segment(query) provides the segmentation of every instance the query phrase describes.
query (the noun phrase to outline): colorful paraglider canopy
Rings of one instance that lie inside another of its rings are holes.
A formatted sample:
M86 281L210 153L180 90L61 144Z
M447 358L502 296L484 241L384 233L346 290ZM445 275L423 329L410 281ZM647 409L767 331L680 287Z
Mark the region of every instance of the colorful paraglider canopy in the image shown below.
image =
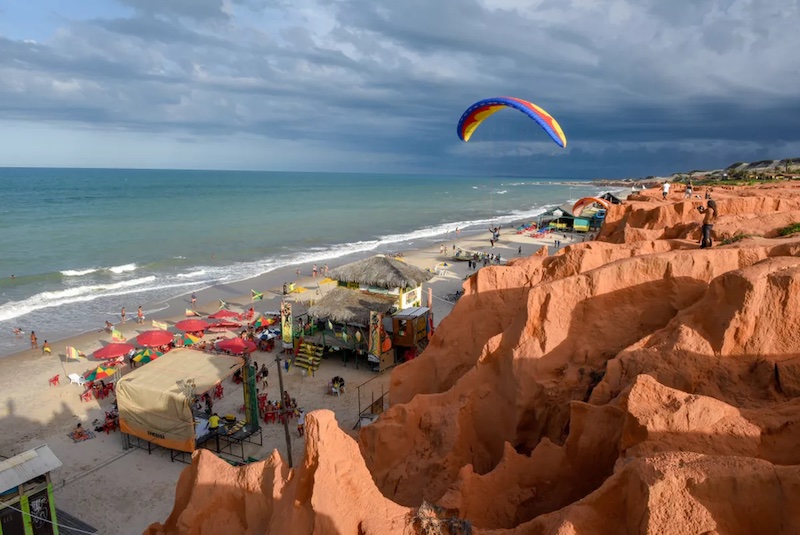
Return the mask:
M610 206L611 202L595 197L584 197L586 198L579 199L573 206L572 212L575 217L579 217L583 211L585 209L595 204L599 205L604 209L608 210Z
M491 115L505 108L511 108L521 111L537 122L560 147L565 148L567 143L566 137L559 123L548 113L540 107L528 101L512 97L496 97L482 100L471 105L462 115L457 126L457 132L460 139L464 141L468 141L478 126Z

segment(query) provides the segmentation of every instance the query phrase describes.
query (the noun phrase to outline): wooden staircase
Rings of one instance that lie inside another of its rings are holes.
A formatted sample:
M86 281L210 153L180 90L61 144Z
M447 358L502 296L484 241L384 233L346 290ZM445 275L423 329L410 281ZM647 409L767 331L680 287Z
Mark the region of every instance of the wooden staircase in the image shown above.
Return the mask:
M293 364L297 366L305 369L313 374L319 367L323 352L323 346L319 346L311 343L301 343L298 354L294 358Z

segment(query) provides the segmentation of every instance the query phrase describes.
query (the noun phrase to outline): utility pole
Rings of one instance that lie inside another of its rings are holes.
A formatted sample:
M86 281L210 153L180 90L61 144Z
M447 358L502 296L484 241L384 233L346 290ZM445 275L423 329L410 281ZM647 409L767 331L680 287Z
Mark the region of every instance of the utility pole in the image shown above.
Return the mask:
M290 468L293 466L291 443L288 422L288 415L283 396L284 388L282 377L281 361L280 352L276 356L276 360L278 371L279 384L280 388L281 410L281 418L283 421L287 452L288 464Z

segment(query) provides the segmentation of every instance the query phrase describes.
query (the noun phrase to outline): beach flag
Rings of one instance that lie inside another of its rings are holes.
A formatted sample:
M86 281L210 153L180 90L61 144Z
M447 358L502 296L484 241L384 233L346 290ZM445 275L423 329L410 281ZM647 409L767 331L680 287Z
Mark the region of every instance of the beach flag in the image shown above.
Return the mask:
M188 317L200 317L200 314L197 312L191 309L187 309L189 308L185 309L185 316Z
M112 342L124 342L127 340L126 339L119 330L115 329L112 329Z
M334 331L332 330L334 330L332 322L329 319L327 322L327 326L328 330Z
M251 300L254 301L259 300L263 300L263 291L262 293L256 292L257 291L251 289Z
M66 349L66 355L67 359L71 360L75 360L79 361L87 358L84 353L80 351L73 347L67 346Z
M229 310L230 308L230 304L225 301L221 299L219 301L219 308L220 310L224 309Z
M154 328L163 330L167 330L169 328L168 327L167 323L154 320L152 320L152 324Z

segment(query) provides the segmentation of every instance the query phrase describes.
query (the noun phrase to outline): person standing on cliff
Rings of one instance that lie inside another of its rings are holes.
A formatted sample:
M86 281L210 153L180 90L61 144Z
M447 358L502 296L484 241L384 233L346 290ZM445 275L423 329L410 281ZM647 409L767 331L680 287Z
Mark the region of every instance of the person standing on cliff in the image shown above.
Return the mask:
M713 199L709 199L707 208L702 206L698 207L698 211L704 215L702 230L702 234L701 249L711 247L712 245L711 233L713 228L713 223L717 216L717 208L716 203Z
M665 182L662 187L662 196L664 200L666 200L668 196L670 189L671 185L669 182Z

